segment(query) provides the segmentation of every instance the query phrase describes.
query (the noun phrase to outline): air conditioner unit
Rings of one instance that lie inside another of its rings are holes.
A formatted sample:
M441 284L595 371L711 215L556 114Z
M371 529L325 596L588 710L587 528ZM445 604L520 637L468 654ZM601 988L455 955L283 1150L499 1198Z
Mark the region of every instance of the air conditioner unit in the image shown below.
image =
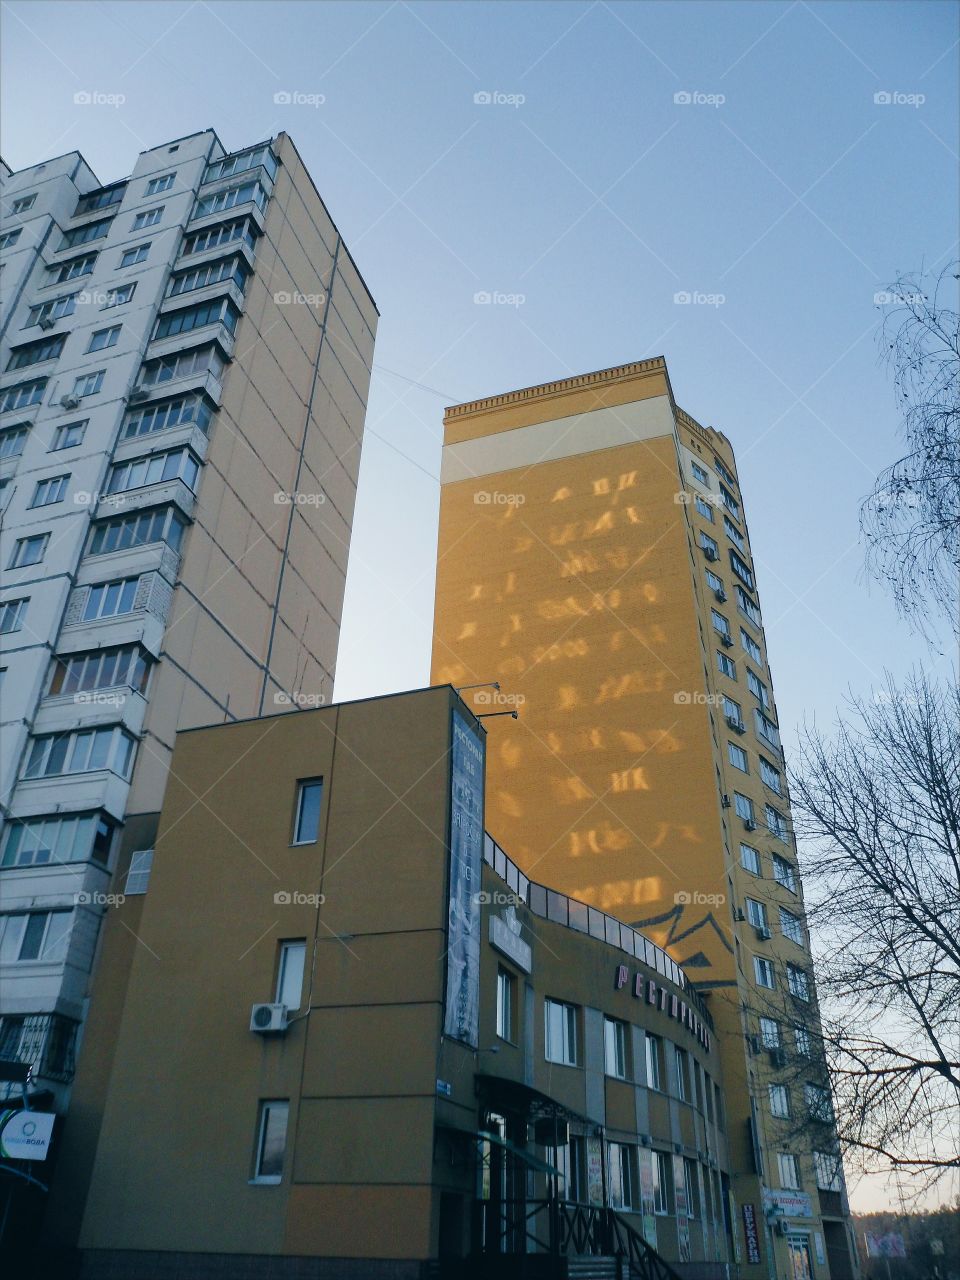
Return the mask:
M60 405L66 409L70 410L74 410L78 408L80 404L80 398L72 394L66 394L60 397Z
M721 643L726 647L732 647L734 643L732 636L726 633L721 633Z
M762 1050L762 1043L759 1036L754 1035L754 1036L749 1037L749 1042L750 1050L753 1055L759 1055Z
M703 547L704 553L707 560L713 562L718 560L719 558L718 552L711 547Z
M741 922L745 920L745 914L742 908L738 907L734 909L734 919Z
M745 733L745 727L742 721L731 715L725 717L726 723L730 729L740 734Z
M728 794L723 794L721 798L721 802L722 808L727 809L731 807L731 802Z
M131 403L138 403L146 399L148 395L148 391L144 388L140 387L134 387L130 392L128 396L128 401Z
M259 1034L276 1034L285 1032L287 1028L288 1013L286 1005L279 1003L262 1003L253 1005L250 1020L250 1030Z
M757 829L757 825L754 819L750 818L746 818L744 821L744 826L747 831L754 831Z
M781 1068L786 1065L786 1054L782 1048L772 1048L769 1052L770 1062L773 1067Z
M764 925L758 925L756 928L757 937L761 940L766 941L770 940L772 936L771 932L768 926Z
M717 601L722 603L726 601L728 597L725 591L721 588L717 588L714 593Z
M48 330L54 327L55 321L51 316L41 316L37 322L39 327L45 330Z

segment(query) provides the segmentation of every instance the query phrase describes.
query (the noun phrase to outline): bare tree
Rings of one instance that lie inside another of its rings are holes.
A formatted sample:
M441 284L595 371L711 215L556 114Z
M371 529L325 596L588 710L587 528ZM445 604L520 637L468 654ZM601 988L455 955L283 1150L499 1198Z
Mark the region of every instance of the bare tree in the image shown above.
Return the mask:
M889 680L873 700L857 698L831 738L812 728L804 731L792 783L795 824L804 844L808 919L819 940L818 984L823 1022L823 1048L835 1099L841 1144L864 1171L906 1172L919 1192L960 1166L960 697L955 684L941 688L915 672L899 689Z
M880 337L883 356L892 366L906 452L878 476L875 486L861 507L861 526L867 542L867 568L890 588L902 614L927 632L931 605L957 627L960 589L960 313L947 300L956 296L960 271L956 263L945 269L926 290L924 275L900 275L879 298L886 311Z

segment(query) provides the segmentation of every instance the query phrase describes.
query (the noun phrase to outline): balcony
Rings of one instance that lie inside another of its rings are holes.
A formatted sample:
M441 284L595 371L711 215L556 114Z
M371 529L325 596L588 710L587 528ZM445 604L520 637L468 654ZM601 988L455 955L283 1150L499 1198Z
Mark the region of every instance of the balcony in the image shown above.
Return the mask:
M175 505L188 520L192 520L196 502L196 495L182 479L175 478L129 490L100 494L92 517L97 520L160 506ZM133 456L143 456L144 444L141 438L138 449L133 451Z
M59 1014L47 1013L43 1014L7 1015L0 1020L0 1058L30 1065L32 1079L67 1083L72 1080L75 1068L75 1051L78 1023ZM19 1095L20 1085L3 1084L3 1096L7 1098Z
M35 718L33 731L38 734L68 732L81 728L91 728L118 723L137 737L142 730L147 703L143 695L125 685L101 688L68 694L51 694L42 699Z

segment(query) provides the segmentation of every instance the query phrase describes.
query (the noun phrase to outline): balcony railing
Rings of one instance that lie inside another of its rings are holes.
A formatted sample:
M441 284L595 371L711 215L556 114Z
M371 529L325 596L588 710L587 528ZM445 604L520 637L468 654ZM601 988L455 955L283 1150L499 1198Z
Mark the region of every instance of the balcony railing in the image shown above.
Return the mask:
M31 1065L34 1076L63 1083L72 1080L75 1068L75 1047L78 1023L57 1014L32 1014L28 1015L8 1015L0 1019L0 1059Z

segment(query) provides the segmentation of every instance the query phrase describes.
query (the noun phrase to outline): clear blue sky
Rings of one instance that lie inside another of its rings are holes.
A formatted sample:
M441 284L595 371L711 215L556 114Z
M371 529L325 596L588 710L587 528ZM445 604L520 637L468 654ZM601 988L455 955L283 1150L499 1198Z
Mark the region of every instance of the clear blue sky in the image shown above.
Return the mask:
M351 562L336 696L355 697L428 683L443 404L659 354L666 355L678 401L701 421L726 431L737 449L785 738L805 714L828 721L848 686L866 691L887 666L899 671L927 652L896 619L891 603L863 581L857 507L878 469L895 457L897 419L889 379L877 361L875 295L898 271L940 266L957 253L958 7L948 3L451 3L14 3L5 6L4 158L15 168L79 148L104 182L128 173L140 149L211 125L235 149L285 128L294 138L382 311ZM79 90L126 95L122 107L73 105ZM474 304L478 291L525 295L519 306ZM721 305L676 305L678 291L725 296ZM323 96L322 105L276 105L282 92ZM921 104L874 102L883 92L925 98ZM478 91L526 99L476 104ZM677 104L677 92L713 99Z

